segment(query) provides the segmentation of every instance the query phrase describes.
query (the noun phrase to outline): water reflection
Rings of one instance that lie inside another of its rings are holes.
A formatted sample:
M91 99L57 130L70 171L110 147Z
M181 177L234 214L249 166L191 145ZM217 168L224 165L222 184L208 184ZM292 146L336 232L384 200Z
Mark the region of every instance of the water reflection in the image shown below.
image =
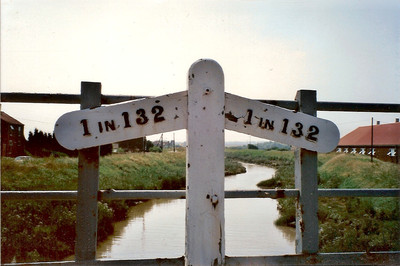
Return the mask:
M115 234L99 245L97 253L97 258L128 259L135 259L169 257L180 257L184 255L185 237L185 200L179 199L177 200L151 200L131 208L128 213L129 219L115 224ZM270 199L225 199L225 218L226 256L245 256L287 254L295 254L294 248L295 232L293 228L277 227L272 223L278 218L277 201ZM259 181L271 178L275 171L270 168L248 164L244 164L247 169L247 173L225 178L225 190L246 189L259 189L256 185Z
M260 189L257 185L259 182L270 178L274 175L275 171L274 169L267 167L251 164L242 163L246 168L246 173L235 175L229 176L225 178L225 190L233 190L246 189L251 190Z
M282 233L283 238L287 240L288 242L293 243L294 243L296 238L295 229L291 227L283 226L276 226ZM293 247L293 253L292 251L293 255L295 251L295 247Z
M115 234L99 245L97 252L99 258L111 258L115 259L132 258L140 259L145 258L168 257L179 257L183 255L184 251L184 242L185 200L168 200L162 199L158 200L151 200L143 203L131 208L128 213L128 220L120 222L115 225Z

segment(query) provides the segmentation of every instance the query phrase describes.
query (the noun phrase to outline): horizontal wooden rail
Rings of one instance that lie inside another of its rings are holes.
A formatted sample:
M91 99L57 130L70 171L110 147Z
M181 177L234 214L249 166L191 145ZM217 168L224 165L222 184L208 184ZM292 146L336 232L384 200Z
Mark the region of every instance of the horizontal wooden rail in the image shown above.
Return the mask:
M129 199L134 200L157 199L185 199L186 195L185 190L115 190L100 190L98 194L98 200L125 200ZM76 200L77 195L77 191L1 191L1 200ZM400 197L400 189L318 189L318 197ZM265 189L261 190L245 190L225 191L225 198L229 199L238 198L271 198L275 199L282 198L298 197L299 191L296 189Z
M397 265L400 260L400 251L385 251L383 252L354 252L332 253L305 254L293 255L254 256L252 257L237 257L225 256L225 265L310 265L308 264L317 265ZM6 265L61 265L63 266L68 265L97 265L95 266L104 265L110 266L114 265L118 266L123 265L157 265L168 266L183 265L185 264L184 257L178 258L163 258L153 259L131 260L119 260L101 259L97 260L80 262L72 261L21 263L15 263L3 264Z
M321 197L400 197L400 189L318 189L318 196Z
M341 102L317 102L317 110L320 111L341 111L360 112L396 112L394 113L400 112L400 104L396 104L370 103L361 103Z
M35 93L1 93L1 102L26 103L43 103L66 104L81 104L81 98L80 94L57 94ZM134 100L145 98L150 98L150 96L134 96L112 95L107 96L102 94L101 99L101 104L110 104L117 103L125 101Z
M388 113L393 112L395 113L400 112L400 104L391 103L387 104L381 103L367 103L345 102L325 102L321 101L316 103L318 111L336 111L345 112L343 111L350 112L383 112ZM298 103L295 101L270 100L259 100L258 101L265 103L279 106L287 109L296 110L298 109Z
M67 104L80 104L80 94L57 94L35 93L23 93L3 92L1 95L1 102L26 103L44 103ZM359 112L400 112L400 104L390 103L386 104L382 103L364 103L342 102L317 102L317 111L336 111ZM101 104L110 104L145 98L151 98L151 96L138 96L116 95L101 95ZM293 110L298 110L298 103L295 101L273 100L265 100L259 99L258 101L274 105Z
M56 200L76 200L77 198L77 191L1 191L1 200Z

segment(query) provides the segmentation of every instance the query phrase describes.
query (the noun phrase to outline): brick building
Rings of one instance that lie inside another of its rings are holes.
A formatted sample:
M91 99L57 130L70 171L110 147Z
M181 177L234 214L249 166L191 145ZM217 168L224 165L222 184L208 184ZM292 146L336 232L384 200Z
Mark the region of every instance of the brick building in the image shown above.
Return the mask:
M373 157L385 161L389 161L395 163L399 163L400 143L400 123L397 118L395 123L385 124L380 124L360 127L351 132L340 139L337 149L337 152L366 154L370 156L372 151Z
M7 114L1 111L1 156L16 157L21 155L25 155L24 150L25 146L24 129L24 124L18 121Z

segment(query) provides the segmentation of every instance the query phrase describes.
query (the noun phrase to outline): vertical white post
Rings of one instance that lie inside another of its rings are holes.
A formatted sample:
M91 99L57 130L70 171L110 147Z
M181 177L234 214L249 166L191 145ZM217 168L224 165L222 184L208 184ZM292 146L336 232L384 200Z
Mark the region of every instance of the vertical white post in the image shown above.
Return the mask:
M225 100L224 91L224 77L222 69L219 64L212 60L199 60L192 65L189 71L188 84L188 111L186 185L186 226L185 265L208 265L223 264L225 256L224 213L224 107Z

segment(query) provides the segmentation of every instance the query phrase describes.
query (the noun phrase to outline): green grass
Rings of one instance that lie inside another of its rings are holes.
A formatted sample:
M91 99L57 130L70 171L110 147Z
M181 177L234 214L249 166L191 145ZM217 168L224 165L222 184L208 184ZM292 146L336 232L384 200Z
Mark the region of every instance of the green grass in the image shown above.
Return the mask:
M320 252L326 252L367 251L400 250L400 207L398 198L363 198L320 198L318 215L320 226ZM375 160L372 164L368 156L330 153L318 155L318 182L320 188L400 188L400 166L391 163ZM293 152L260 151L250 150L227 150L227 158L271 166L275 168L276 172L273 178L259 183L262 188L294 188L294 165ZM278 207L281 215L275 223L279 225L295 226L295 199L279 199Z
M76 213L76 203L72 201L2 201L1 220L2 263L9 262L14 258L17 262L46 261L60 260L74 253ZM99 189L185 189L185 164L186 156L184 151L156 153L138 153L118 154L100 158ZM1 189L5 191L38 190L77 190L78 170L78 159L65 157L61 158L36 158L18 163L14 159L3 157L1 161ZM107 201L98 203L99 216L98 227L98 241L104 239L113 232L112 222L125 219L128 207L137 203L133 201ZM227 175L243 172L245 168L235 161L227 159L225 173Z
M169 186L175 189L184 187L185 177L185 155L182 151L175 153L144 153L118 154L110 156L101 157L100 161L99 178L99 185L100 189L168 189L167 183L178 183L179 185ZM2 190L77 190L78 162L77 158L50 158L36 158L22 162L16 162L11 158L2 158Z
M400 231L399 198L368 198L339 198L327 199L321 198L319 201L321 228L322 232L320 242L323 252L334 252L339 249L342 251L370 251L393 250L400 250ZM367 156L340 154L332 158L320 167L319 172L321 180L321 188L400 188L400 167L397 165L376 160L372 164ZM328 212L328 208L332 208L333 212Z
M2 190L77 190L77 172L78 167L76 158L55 158L51 157L47 158L34 158L30 160L20 162L16 162L13 158L1 157L1 171L2 177L1 184Z
M105 189L184 189L185 185L185 155L182 151L177 153L151 153L139 154L135 153L127 154L119 154L102 158L100 162L100 188Z

